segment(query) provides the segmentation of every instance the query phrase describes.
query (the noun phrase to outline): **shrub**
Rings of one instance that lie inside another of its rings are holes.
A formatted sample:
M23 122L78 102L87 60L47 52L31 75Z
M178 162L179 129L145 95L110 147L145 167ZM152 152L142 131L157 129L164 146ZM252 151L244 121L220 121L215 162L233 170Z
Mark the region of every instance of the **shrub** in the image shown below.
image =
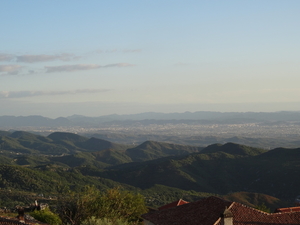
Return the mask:
M37 220L41 222L47 223L51 225L61 225L62 223L62 222L59 216L54 213L50 211L51 210L47 208L44 210L37 211L37 209L29 214Z
M98 219L94 217L90 217L92 218L89 218L82 222L81 225L129 225L131 224L126 221L120 219L112 220L106 218Z
M57 205L57 211L64 224L81 225L85 221L89 221L88 218L99 218L98 223L105 221L113 225L118 221L126 221L130 224L138 223L141 215L147 212L143 195L137 194L133 194L127 191L122 191L117 188L110 189L103 193L94 187L86 186L81 191L73 192L69 192L59 197ZM122 224L127 224L123 222Z

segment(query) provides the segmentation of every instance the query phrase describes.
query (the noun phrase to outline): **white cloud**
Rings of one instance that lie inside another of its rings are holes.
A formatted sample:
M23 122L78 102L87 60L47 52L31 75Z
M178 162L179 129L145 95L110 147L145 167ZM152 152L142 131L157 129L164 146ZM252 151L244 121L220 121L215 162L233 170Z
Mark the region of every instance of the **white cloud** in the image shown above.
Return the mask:
M83 70L89 70L101 68L114 67L123 67L134 66L133 64L123 63L117 63L115 64L110 64L102 66L101 65L93 64L81 64L71 65L53 66L46 66L45 68L47 73L58 72L71 72Z
M67 61L71 60L75 58L76 57L72 54L62 53L64 54L52 55L48 55L44 54L38 55L24 55L16 56L17 63L18 62L30 63L41 62L52 61L56 60Z
M18 98L33 97L40 96L59 95L80 94L97 93L110 91L107 89L76 89L78 90L60 91L0 91L0 99L11 98Z
M143 50L139 49L118 49L104 50L98 49L100 50L96 50L96 53L139 53Z
M5 74L3 75L13 75L18 74L20 70L23 67L19 65L0 65L0 74L3 73Z
M15 57L13 55L9 54L0 54L0 61L10 61Z
M43 62L59 60L62 61L69 61L74 59L79 58L79 57L72 54L64 53L60 54L50 55L45 54L33 55L22 55L4 54L0 54L0 62L3 61L15 61L25 63L30 63Z
M101 67L100 65L92 64L79 64L75 65L71 65L53 66L45 66L46 70L47 73L58 72L70 72L82 70L87 70L96 69Z
M134 64L124 63L118 63L114 64L109 64L101 67L105 67L103 68L108 67L127 67L134 66Z

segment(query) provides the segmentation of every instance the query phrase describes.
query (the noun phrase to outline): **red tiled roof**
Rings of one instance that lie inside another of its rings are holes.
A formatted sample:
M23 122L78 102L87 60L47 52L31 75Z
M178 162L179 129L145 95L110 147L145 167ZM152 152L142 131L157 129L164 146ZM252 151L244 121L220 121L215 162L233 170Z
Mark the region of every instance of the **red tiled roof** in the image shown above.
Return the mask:
M269 225L274 224L272 225L286 224L293 225L300 224L300 213L298 212L286 213L266 213L261 211L235 202L230 209L233 214L233 224L236 225L255 225L260 224Z
M180 199L176 201L165 205L158 208L160 210L174 207L185 204L190 203L181 199Z
M204 225L221 225L221 216L227 206L232 213L233 217L233 225L273 225L286 224L293 225L300 224L300 212L278 213L266 213L261 211L244 205L239 203L227 201L213 196L208 198L199 201L186 204L180 206L145 214L141 217L157 225L184 225L191 224L195 225L199 224Z
M279 212L283 213L284 212L296 212L300 211L300 206L296 207L292 207L284 208L279 208L275 210L275 213Z
M213 225L224 211L225 207L229 207L233 202L226 201L216 197L210 197L205 199L171 208L163 210L159 210L155 212L149 213L142 216L145 219L155 224L164 225L181 225L194 224L209 225Z
M16 217L6 217L0 216L0 225L34 225L38 224L39 225L48 225L48 224L40 222L41 221L33 220L35 221L27 220L26 218L25 223L21 223Z
M20 220L15 219L11 219L0 217L0 225L23 225L25 224L18 221Z

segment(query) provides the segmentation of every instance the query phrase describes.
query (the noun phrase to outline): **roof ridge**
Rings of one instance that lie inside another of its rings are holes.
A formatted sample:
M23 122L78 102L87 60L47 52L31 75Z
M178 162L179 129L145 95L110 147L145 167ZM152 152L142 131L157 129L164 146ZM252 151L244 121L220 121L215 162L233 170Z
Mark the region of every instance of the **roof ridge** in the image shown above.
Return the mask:
M277 208L277 210L280 209L300 209L300 206L295 206L293 207L287 207Z
M230 210L236 202L232 202L230 206L227 208Z

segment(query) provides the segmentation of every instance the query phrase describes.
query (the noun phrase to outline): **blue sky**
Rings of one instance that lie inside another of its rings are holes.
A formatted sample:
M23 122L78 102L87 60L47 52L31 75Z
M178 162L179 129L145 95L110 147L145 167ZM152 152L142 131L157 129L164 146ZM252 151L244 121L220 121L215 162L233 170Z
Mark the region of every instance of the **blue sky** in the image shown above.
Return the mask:
M128 114L152 111L157 112L213 111L265 111L300 110L300 58L299 54L300 50L300 0L291 0L207 1L134 1L64 0L40 1L36 0L18 1L13 0L0 2L0 25L1 29L0 62L0 115L39 115L51 117L66 116L77 114L92 116L112 114Z

